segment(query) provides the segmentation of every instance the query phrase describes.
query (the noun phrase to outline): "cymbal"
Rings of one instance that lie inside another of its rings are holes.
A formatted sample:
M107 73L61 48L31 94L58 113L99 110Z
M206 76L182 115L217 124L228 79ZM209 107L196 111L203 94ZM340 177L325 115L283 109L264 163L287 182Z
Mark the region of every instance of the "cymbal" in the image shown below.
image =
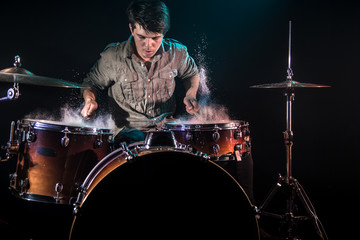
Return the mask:
M54 78L40 76L36 75L25 69L20 67L12 67L4 69L0 71L0 82L7 82L12 83L16 82L17 83L34 85L54 87L75 88L84 88L88 87L88 86L81 84Z
M288 88L316 88L329 87L331 86L315 84L311 83L303 83L291 80L287 80L287 81L276 83L267 84L255 85L249 87L252 88L271 88L275 89Z

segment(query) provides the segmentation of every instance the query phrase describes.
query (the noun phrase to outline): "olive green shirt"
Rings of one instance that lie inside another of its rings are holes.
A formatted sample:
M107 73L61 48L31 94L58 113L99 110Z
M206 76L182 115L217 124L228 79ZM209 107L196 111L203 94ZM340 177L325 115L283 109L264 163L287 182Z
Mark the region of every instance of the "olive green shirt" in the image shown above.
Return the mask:
M188 79L198 74L198 69L192 57L190 57L185 46L173 39L163 39L161 46L154 57L149 70L136 54L134 41L132 35L127 41L120 43L115 43L109 44L101 54L101 56L92 68L84 80L85 83L100 91L107 91L110 109L116 124L119 129L126 127L136 128L141 130L153 127L165 116L174 113L175 109L175 100L174 96L175 84L175 77L182 79Z

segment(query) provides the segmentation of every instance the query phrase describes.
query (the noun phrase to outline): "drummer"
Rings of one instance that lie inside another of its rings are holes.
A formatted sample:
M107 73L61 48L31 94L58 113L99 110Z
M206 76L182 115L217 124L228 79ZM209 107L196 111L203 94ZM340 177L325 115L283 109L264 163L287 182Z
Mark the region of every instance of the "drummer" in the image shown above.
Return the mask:
M186 111L190 114L194 114L199 111L200 107L196 100L199 83L199 74L198 69L193 59L187 52L187 48L176 40L163 38L169 29L169 13L165 4L159 0L151 1L140 0L131 2L127 10L131 35L127 41L109 44L101 54L100 58L95 64L83 82L92 87L83 91L85 103L81 113L84 118L91 119L95 117L98 106L97 100L100 93L106 91L109 100L108 104L118 130L115 139L115 146L122 142L132 143L145 140L144 132L153 128L159 127L163 122L172 121L172 116L175 111L175 77L182 80L186 91L183 101ZM237 162L235 167L223 167L233 173L252 200L252 159L250 153L243 161Z
M169 121L175 111L175 78L181 79L186 91L183 102L188 113L193 114L199 111L200 107L196 99L199 83L199 76L198 69L192 57L188 54L186 46L173 39L164 37L170 26L170 18L167 6L162 1L147 1L142 0L131 2L127 9L127 13L131 35L128 40L121 43L112 43L107 46L84 80L84 83L92 86L82 92L85 103L81 113L84 118L91 119L95 117L98 106L98 96L101 91L107 91L109 107L117 128L117 135L114 141L118 143L123 142L131 143L145 140L143 132L159 126L165 121Z

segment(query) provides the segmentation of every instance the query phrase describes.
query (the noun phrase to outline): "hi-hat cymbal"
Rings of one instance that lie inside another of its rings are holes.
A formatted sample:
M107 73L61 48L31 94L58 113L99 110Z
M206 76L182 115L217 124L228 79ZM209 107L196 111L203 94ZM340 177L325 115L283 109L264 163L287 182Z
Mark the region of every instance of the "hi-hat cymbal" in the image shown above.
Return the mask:
M84 88L88 87L88 86L81 84L54 78L40 76L36 75L25 69L20 67L9 67L11 68L7 68L0 71L0 82L5 82L25 84L44 86L54 87L75 88Z
M310 83L303 83L291 80L287 80L287 81L276 83L267 84L255 85L249 87L252 88L271 88L275 89L288 88L314 88L331 87L327 85L322 85Z

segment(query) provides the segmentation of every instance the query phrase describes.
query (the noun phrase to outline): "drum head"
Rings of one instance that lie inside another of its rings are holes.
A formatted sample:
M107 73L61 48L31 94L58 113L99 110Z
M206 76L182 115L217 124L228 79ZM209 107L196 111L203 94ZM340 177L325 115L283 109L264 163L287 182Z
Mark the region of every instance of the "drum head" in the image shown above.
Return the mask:
M181 237L202 237L200 238L219 236L223 239L229 238L258 239L258 226L248 198L236 181L226 172L217 165L210 161L205 161L200 157L189 153L174 151L164 151L160 152L152 152L135 158L133 162L123 164L107 175L92 191L82 205L80 214L75 217L71 235L71 239L114 239L114 237L135 238L151 237L171 239Z

